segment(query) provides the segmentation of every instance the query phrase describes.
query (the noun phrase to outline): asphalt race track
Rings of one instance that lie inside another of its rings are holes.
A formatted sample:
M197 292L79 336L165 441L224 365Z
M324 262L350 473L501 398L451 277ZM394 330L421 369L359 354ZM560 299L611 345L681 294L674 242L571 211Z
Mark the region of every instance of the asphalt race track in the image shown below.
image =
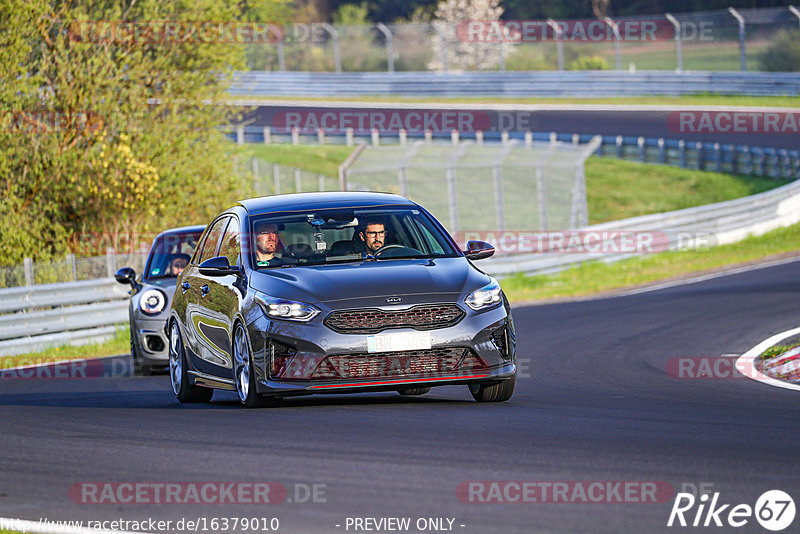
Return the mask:
M486 124L486 131L499 132L503 130L612 135L653 138L682 139L688 142L718 142L723 145L744 145L792 150L797 148L797 133L790 130L784 133L758 131L730 132L709 132L699 127L701 112L696 109L698 117L690 123L699 131L680 131L678 120L673 114L683 108L665 109L625 109L620 106L597 106L601 109L541 109L531 110L531 106L517 108L512 104L502 106L502 111L490 105L481 110L479 105L466 105L450 104L446 105L428 104L397 106L388 103L334 102L335 107L307 103L302 105L258 105L245 116L244 122L253 126L274 126L283 127L287 125L286 112L312 113L321 118L327 110L337 109L366 111L371 109L386 112L398 110L428 110L455 109L472 111L476 124Z
M183 517L279 517L281 532L345 532L346 517L411 517L450 517L456 532L650 532L699 530L666 527L673 500L661 503L466 503L459 500L455 489L464 481L652 481L669 483L676 492L685 484L712 483L721 503L754 505L759 494L777 488L800 500L800 469L797 459L800 395L743 378L693 380L672 378L666 371L670 358L740 354L772 334L796 326L800 287L800 261L652 292L606 299L515 308L523 375L511 402L498 405L475 404L464 386L435 389L425 397L403 398L393 393L293 399L276 409L248 410L239 407L232 394L217 394L210 405L180 406L171 394L167 377L90 379L11 379L0 382L0 516L30 519L179 519ZM69 498L70 485L83 482L277 481L288 487L290 500L296 484L325 484L324 502L263 505L78 505ZM739 532L762 532L753 517Z

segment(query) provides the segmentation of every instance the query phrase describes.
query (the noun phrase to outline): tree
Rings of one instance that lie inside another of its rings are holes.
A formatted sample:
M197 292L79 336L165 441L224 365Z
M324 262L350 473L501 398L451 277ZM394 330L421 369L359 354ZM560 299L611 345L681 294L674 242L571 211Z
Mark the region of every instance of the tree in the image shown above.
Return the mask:
M265 0L238 5L221 0L195 0L190 4L169 4L154 0L98 0L79 3L51 0L7 0L0 14L0 117L6 121L0 132L0 246L4 251L2 264L16 264L25 256L43 259L70 251L92 253L103 246L86 235L154 232L175 225L203 222L242 193L241 185L231 171L231 145L219 128L229 123L236 111L223 104L233 71L244 67L244 44L230 42L222 29L213 34L194 33L204 22L250 20L285 8L284 0ZM180 22L178 33L167 40L162 21Z
M505 54L511 48L512 44L491 37L474 39L464 29L470 21L479 22L484 29L491 27L491 22L498 21L503 12L498 0L443 0L438 5L433 23L437 29L437 34L432 37L433 58L429 63L428 68L434 70L442 69L446 66L450 69L486 69L496 67L500 60L500 53Z

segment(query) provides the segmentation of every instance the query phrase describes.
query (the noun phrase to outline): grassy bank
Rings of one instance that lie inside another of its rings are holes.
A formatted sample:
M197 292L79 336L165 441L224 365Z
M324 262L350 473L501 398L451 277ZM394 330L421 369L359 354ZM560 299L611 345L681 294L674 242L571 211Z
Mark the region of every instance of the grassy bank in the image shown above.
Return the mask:
M12 356L0 357L0 369L51 362L88 358L89 359L130 353L130 329L127 324L118 328L113 338L105 342L77 346L67 345L55 347L40 351Z
M502 286L510 300L517 302L593 295L628 287L668 280L721 268L794 253L800 250L800 223L756 237L751 237L737 243L690 251L665 252L621 261L611 264L606 264L598 261L590 262L562 272L550 275L528 276L519 274L502 279Z

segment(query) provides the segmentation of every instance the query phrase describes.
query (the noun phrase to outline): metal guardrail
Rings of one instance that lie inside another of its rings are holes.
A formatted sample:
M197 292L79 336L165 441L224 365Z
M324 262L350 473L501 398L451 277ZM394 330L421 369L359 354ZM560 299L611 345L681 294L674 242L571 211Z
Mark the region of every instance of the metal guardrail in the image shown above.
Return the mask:
M501 72L372 72L350 73L286 72L265 72L252 71L237 73L229 92L237 96L350 96L369 95L419 97L427 96L450 97L529 97L538 96L593 97L637 95L664 95L675 96L695 94L777 96L800 96L800 73L718 72L706 71L696 72L642 71L633 72L607 71L567 71L561 72L539 71Z
M668 250L675 250L705 244L723 244L735 242L753 234L758 235L768 231L800 222L800 180L775 189L747 197L698 207L632 218L589 226L581 230L601 233L618 231L639 232L657 232L669 239ZM497 256L481 262L481 269L500 278L516 273L543 274L555 272L592 260L600 260L608 263L638 255L621 253L611 254L578 252L574 253L543 253L537 253Z
M110 278L56 284L50 284L4 289L0 289L0 356L24 353L50 346L70 343L84 343L108 339L115 331L114 326L128 321L128 296L126 288Z

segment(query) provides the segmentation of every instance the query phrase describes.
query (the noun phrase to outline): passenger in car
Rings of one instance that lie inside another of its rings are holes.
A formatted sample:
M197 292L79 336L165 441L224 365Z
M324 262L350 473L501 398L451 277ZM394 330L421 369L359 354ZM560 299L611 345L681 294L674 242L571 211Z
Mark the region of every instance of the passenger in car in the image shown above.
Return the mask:
M186 254L175 254L171 259L169 263L167 275L177 276L181 274L188 264L190 260L190 256Z
M283 258L281 253L282 247L279 233L279 229L276 224L265 222L258 222L255 227L256 253L256 262L258 267L267 266L272 267L294 262L287 258Z

